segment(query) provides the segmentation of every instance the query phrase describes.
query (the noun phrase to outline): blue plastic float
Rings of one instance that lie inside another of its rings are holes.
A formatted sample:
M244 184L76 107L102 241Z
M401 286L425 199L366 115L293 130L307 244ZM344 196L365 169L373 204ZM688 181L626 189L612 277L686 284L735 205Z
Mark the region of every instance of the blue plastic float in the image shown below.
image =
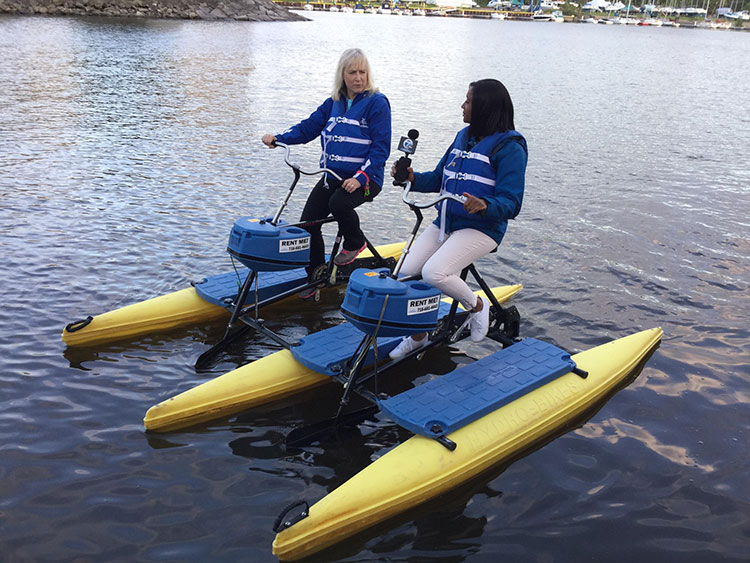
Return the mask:
M381 269L358 269L352 273L341 309L343 316L350 322L366 334L381 336L401 336L433 331L437 324L441 291L419 280L405 282L394 279L387 268Z
M263 271L279 271L298 268L309 264L310 244L310 234L300 227L292 226L281 220L275 225L271 222L271 218L262 219L244 216L240 218L234 223L229 239L227 251L247 267L258 272Z

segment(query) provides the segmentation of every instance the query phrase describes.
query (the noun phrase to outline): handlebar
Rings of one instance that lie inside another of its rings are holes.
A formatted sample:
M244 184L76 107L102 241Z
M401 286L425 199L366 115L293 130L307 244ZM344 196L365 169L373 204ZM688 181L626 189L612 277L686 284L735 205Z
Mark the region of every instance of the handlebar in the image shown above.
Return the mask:
M415 214L417 219L397 264L393 271L392 276L397 279L402 265L406 257L409 253L423 219L423 215L421 210L431 207L442 201L449 199L464 204L467 198L463 196L450 193L442 193L432 200L426 203L417 203L416 201L407 199L412 185L407 179L402 196L403 203L406 203Z
M417 203L413 200L408 200L407 197L409 194L411 187L411 182L407 181L402 196L402 201L411 207L419 209L425 209L431 207L444 200L449 199L453 200L463 205L467 200L466 196L450 193L442 193L432 201L425 203Z
M302 174L311 176L324 173L328 173L340 181L344 180L336 173L332 170L327 168L321 168L311 171L302 170L298 165L289 160L290 154L290 147L286 144L275 140L272 146L277 146L285 149L284 162L294 170Z

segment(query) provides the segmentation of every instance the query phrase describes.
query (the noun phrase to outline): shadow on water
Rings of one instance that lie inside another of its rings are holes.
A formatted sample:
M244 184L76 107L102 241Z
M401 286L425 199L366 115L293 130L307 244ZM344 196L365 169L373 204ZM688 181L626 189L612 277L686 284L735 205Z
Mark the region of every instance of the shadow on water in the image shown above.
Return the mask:
M517 461L542 448L559 437L583 426L600 411L613 396L636 380L649 360L660 346L656 345L619 385L598 402L568 424L555 430L508 459L488 469L452 490L365 530L346 540L301 560L310 563L315 563L349 558L367 550L373 553L395 550L393 543L410 543L413 550L423 549L428 551L434 548L436 529L440 533L453 528L464 531L460 538L440 537L441 549L446 551L445 541L461 540L461 550L469 549L466 538L480 538L488 521L487 516L471 517L465 513L471 498L480 493L489 498L502 498L504 492L494 489L491 483ZM317 467L331 467L335 472L335 477L329 481L327 488L329 493L370 463L372 450L367 447L373 437L355 433L340 443L327 444L323 451L307 451ZM412 521L415 529L405 537L395 538L388 533ZM352 460L364 460L363 464L356 470L352 470ZM424 561L424 556L407 557L405 561ZM463 561L467 556L454 554L456 561ZM401 431L405 436L401 440L408 438L408 432ZM458 527L457 521L463 522Z

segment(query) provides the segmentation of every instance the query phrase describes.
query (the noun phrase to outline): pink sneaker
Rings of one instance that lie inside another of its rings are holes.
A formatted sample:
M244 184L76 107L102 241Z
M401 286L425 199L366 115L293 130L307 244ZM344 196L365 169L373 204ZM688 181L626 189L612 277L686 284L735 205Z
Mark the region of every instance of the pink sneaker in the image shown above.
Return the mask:
M303 290L298 294L300 298L304 299L305 300L315 297L317 289L316 287L310 287L308 288Z
M342 249L340 253L334 258L334 264L337 266L344 266L350 264L355 260L357 256L365 250L367 246L365 242L360 249L353 251Z

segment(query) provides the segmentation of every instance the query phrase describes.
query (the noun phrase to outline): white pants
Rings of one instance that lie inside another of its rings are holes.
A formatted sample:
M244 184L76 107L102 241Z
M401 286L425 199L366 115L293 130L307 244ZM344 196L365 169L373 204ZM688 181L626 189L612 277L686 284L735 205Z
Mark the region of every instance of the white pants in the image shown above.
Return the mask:
M472 229L461 229L445 235L444 241L440 242L440 228L431 223L415 241L400 270L399 277L421 274L424 281L441 290L443 294L458 300L468 310L472 310L478 301L471 288L459 276L463 269L494 249L497 245L496 241L480 231Z

